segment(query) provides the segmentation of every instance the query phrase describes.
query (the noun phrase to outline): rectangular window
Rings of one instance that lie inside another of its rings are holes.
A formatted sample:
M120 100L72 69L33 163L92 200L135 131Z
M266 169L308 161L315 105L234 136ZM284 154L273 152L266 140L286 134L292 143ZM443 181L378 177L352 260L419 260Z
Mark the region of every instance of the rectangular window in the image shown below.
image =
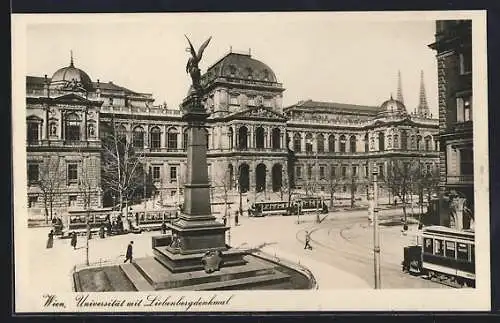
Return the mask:
M379 169L378 176L380 177L384 177L384 165L382 164L383 165L379 165Z
M76 205L77 199L77 195L70 195L68 198L68 206L71 207L75 207Z
M325 177L325 168L324 166L320 166L319 170L320 174L320 179L324 179Z
M356 177L358 175L357 172L357 166L352 166L352 177Z
M28 208L31 208L35 206L38 201L38 196L36 195L32 195L28 196Z
M347 173L347 166L342 166L341 171L341 175L342 177L346 177Z
M435 239L434 244L434 254L437 255L442 256L444 251L443 248L443 240Z
M459 54L460 72L461 75L471 73L472 71L472 53L470 52L464 52Z
M426 253L428 253L432 254L433 252L433 242L432 238L424 238L424 242L423 246L425 254Z
M307 177L309 180L312 179L312 167L310 164L307 169Z
M296 169L296 175L299 180L300 178L301 180L302 176L301 166L297 166Z
M464 261L468 261L469 259L468 245L464 243L457 243L457 259L460 260Z
M169 151L173 151L177 150L177 133L168 133L167 136L167 148Z
M159 181L161 177L161 167L159 166L153 166L152 169L152 177L154 181Z
M176 182L177 180L177 167L175 166L171 166L170 169L170 182Z
M68 184L77 183L78 181L78 166L76 163L72 163L67 165L67 180Z
M455 242L453 241L446 241L446 243L445 256L449 258L455 258Z
M367 177L368 177L369 173L369 170L368 165L365 164L364 167L364 176Z
M472 121L472 96L467 96L469 97L461 97L457 98L457 123Z
M30 184L34 184L38 182L39 180L39 164L30 163L32 164L28 164L28 183Z
M237 96L233 95L231 95L230 98L230 105L236 105L238 104L238 100Z
M460 174L463 175L473 175L474 173L473 158L473 150L470 148L460 149Z
M39 138L39 124L35 122L28 122L27 127L27 141L30 143L34 143L38 142Z
M330 176L331 178L335 178L336 176L336 166L334 165L333 164L330 168Z

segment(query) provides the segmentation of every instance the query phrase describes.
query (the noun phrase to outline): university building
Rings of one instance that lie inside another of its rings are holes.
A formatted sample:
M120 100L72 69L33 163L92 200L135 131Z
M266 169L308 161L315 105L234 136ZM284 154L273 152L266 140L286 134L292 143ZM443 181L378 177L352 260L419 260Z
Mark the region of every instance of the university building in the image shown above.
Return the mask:
M459 229L467 229L472 226L474 217L474 174L473 151L473 121L472 65L472 20L448 20L436 22L436 29L435 42L428 47L436 51L438 67L439 102L439 135L440 149L439 153L441 202L439 208L440 224L455 227Z
M410 111L405 107L400 85L397 98L390 98L380 105L366 106L308 100L283 108L284 88L271 68L248 54L230 52L207 69L201 80L206 90L205 105L211 114L207 123L208 165L214 195L228 193L233 195L240 190L250 201L267 199L280 200L290 185L298 191L319 193L328 191L334 180L337 192L348 192L354 188L358 194L364 194L372 167L378 167L381 177L387 170L387 162L393 158L412 160L417 159L429 169L438 161L438 121L429 114L422 74L419 106ZM28 76L26 80L28 197L28 206L32 214L43 214L46 200L49 196L54 209L62 212L69 207L99 207L117 197L105 190L101 180L102 134L111 121L125 134L143 160L144 168L154 187L155 196L163 201L174 200L181 197L186 165L186 124L181 118L180 109L170 109L165 105L154 105L152 94L136 92L110 82L92 81L87 73L75 67L71 58L69 66L61 68L50 77Z

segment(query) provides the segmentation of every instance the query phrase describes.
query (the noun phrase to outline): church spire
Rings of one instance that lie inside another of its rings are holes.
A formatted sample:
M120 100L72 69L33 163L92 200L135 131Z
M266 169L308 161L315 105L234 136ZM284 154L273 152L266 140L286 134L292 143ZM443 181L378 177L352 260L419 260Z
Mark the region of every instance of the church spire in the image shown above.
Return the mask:
M70 50L70 66L73 67L74 67L73 56L73 52L74 51Z
M419 97L418 114L421 116L428 116L429 114L429 109L426 96L424 80L424 74L423 70L421 70L420 89Z
M401 73L399 69L398 71L398 81L397 96L397 100L401 102L402 103L404 103L403 95L402 90L402 86Z

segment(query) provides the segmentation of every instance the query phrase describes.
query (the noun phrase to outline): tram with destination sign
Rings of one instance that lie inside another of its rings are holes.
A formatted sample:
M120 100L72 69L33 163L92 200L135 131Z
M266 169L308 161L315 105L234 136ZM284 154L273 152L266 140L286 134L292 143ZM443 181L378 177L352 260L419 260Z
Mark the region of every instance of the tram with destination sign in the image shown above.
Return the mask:
M283 201L271 201L269 202L256 202L252 204L248 211L249 212L249 216L254 217L259 217L277 215L285 215L289 214L289 202Z
M451 283L466 287L475 287L475 249L474 232L470 230L457 230L452 228L440 226L430 226L424 228L421 235L420 245L404 247L403 271L416 274L425 275L430 279L434 279L442 282Z

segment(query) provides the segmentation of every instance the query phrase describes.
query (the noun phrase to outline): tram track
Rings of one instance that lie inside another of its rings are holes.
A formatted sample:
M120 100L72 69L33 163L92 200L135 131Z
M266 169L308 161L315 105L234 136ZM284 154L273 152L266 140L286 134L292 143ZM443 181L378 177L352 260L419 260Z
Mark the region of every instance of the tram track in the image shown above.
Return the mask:
M305 241L299 236L304 234L306 231L310 233L310 240L313 245L322 249L332 255L338 256L363 266L366 267L373 267L373 261L366 253L372 251L373 249L369 247L352 241L346 234L348 230L352 229L354 225L359 224L359 218L353 218L335 221L335 225L340 225L340 227L336 226L326 226L318 224L296 231L296 240L303 244ZM346 250L341 247L336 247L336 248L313 237L313 233L317 235L322 230L327 230L326 235L328 238L332 237L332 242L335 242L335 235L339 236L341 241L355 249L352 251ZM400 276L402 273L402 269L400 263L389 263L381 263L381 269L384 273L388 271ZM407 274L405 278L413 280L425 280L450 287L457 288L457 286L445 281L435 280L430 280L425 277ZM370 280L365 278L365 275L360 275L358 276L370 284L374 283ZM389 215L386 219L392 219ZM396 255L391 252L392 257ZM338 229L338 233L334 231Z

